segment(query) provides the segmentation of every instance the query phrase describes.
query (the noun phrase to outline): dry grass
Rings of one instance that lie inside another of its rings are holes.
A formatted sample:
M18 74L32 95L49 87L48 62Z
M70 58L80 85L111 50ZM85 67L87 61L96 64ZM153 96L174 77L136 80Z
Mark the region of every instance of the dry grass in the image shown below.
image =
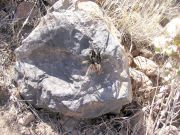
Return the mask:
M82 131L82 134L102 134L143 135L147 134L150 135L159 134L166 130L168 126L173 125L178 127L180 123L179 111L180 105L180 99L179 85L180 79L176 76L170 81L162 83L160 81L160 75L155 78L156 80L153 99L145 100L140 100L143 102L134 102L131 104L126 106L118 115L110 114L105 115L95 119L89 120L85 120L81 121L78 128ZM174 6L174 0L108 0L97 0L102 7L106 13L112 20L118 30L126 33L130 34L132 42L147 42L151 45L151 40L156 36L160 34L162 30L160 23L164 18L169 19L173 17L178 15L179 11L179 5ZM31 106L27 106L24 101L21 101L20 97L15 96L11 94L11 103L16 104L15 110L17 113L22 111L25 105L25 109L31 110L38 119L36 122L40 125L37 132L42 132L38 130L43 130L42 126L46 125L48 123L43 122L43 118L38 115L46 116L44 112L40 112ZM59 117L54 116L52 119L48 117L49 121L52 127L55 127L55 131L60 131L59 127L63 129L59 123ZM17 33L13 33L18 37L21 37L21 32L23 28L29 21L29 17L28 16L22 25L23 26L19 28ZM6 66L11 63L7 61L14 61L9 59L10 57L6 58ZM169 135L171 133L165 132ZM135 100L138 97L134 97Z
M152 45L152 39L162 33L163 27L164 23L168 22L164 22L178 16L180 9L180 5L176 4L176 0L151 0L153 1L145 0L97 0L97 2L104 10L107 15L111 18L115 25L117 29L123 33L128 33L130 38L127 42L134 42L136 47L139 43L142 45ZM154 95L151 101L149 96L148 102L142 99L140 104L144 113L144 120L140 119L136 121L141 123L145 122L145 133L141 134L151 135L158 134L158 135L163 134L169 135L170 134L177 135L177 129L173 133L169 133L173 130L168 127L173 126L179 127L180 121L179 117L180 115L179 107L180 109L180 95L179 86L180 78L176 74L172 75L171 73L171 80L162 83L161 80L165 78L160 78L160 72L155 79L155 84ZM126 129L130 130L129 134L135 135L139 133L135 132L140 130L140 127L134 125ZM163 63L160 67L161 72L166 72L163 68ZM172 67L171 72L173 72L177 69ZM133 118L128 116L127 120L131 120ZM145 42L147 44L141 44ZM134 91L138 91L137 89ZM133 114L136 115L136 113Z
M175 5L175 0L125 0L97 0L97 1L101 6L109 17L111 17L112 20L118 30L122 30L122 32L128 33L132 35L133 40L140 41L147 41L151 42L152 38L158 35L162 30L162 28L159 23L160 22L165 18L167 19L171 19L173 17L178 15L179 13L179 5Z

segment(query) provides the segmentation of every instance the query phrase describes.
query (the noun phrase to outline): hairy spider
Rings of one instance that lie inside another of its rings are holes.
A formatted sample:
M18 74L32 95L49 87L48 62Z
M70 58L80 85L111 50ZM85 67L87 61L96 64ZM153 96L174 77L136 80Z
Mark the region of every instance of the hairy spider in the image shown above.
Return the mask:
M93 49L91 50L90 51L88 57L88 61L87 59L88 64L90 64L87 70L86 75L88 75L92 73L93 72L97 73L99 76L101 72L101 63L102 59L99 49L96 51Z

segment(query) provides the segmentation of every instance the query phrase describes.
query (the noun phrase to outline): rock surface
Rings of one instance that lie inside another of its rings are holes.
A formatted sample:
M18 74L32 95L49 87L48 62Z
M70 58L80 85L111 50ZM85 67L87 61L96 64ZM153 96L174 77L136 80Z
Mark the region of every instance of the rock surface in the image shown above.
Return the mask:
M136 64L138 68L144 72L145 74L150 75L156 75L157 74L158 66L156 63L151 60L141 56L138 56L133 59L135 64Z
M165 28L165 32L167 35L169 37L173 39L178 35L180 35L180 16L179 18L175 18L173 19L167 24Z
M180 43L180 18L178 17L173 19L165 26L165 27L161 35L159 36L157 36L153 39L153 43L157 51L157 52L165 54L169 56L176 56L178 60L179 59L180 53L179 49Z
M39 24L22 43L22 44L15 52L17 57L16 68L17 74L16 79L20 88L20 93L24 99L36 107L42 108L61 113L68 116L72 116L80 118L93 118L109 112L116 112L120 110L123 105L130 103L132 99L131 90L131 86L126 57L125 53L117 37L116 38L117 31L115 31L114 26L102 17L103 13L99 15L95 14L91 11L69 7L70 5L65 6L57 3L63 3L59 1L52 6L59 10L53 8L42 18ZM101 51L102 60L101 64L101 73L97 74L93 72L87 75L87 71L90 64L82 64L84 60L87 60L89 52L93 49ZM102 12L96 5L96 11ZM89 3L92 7L96 3L90 2Z
M130 75L131 76L134 81L135 79L136 84L135 82L135 86L133 84L133 88L134 87L140 86L139 87L138 89L140 90L146 88L154 86L153 85L152 81L142 72L139 71L133 68L131 68L129 69ZM139 89L140 87L142 89Z

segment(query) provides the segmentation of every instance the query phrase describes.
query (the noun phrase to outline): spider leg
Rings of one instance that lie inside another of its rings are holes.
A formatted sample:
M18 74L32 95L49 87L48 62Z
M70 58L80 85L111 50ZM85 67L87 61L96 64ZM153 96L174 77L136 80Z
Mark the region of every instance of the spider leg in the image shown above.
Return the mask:
M102 70L102 68L100 64L96 64L96 72L99 76L101 74Z
M86 72L86 76L90 75L92 72L93 68L93 64L90 64L90 65L87 70Z

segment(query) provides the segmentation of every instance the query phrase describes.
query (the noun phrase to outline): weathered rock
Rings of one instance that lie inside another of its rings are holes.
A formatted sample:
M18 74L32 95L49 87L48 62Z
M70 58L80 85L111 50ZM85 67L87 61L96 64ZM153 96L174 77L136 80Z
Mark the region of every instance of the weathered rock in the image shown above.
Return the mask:
M165 27L162 33L163 34L159 36L154 38L153 41L152 41L158 53L159 52L165 54L169 56L173 56L177 57L178 60L179 58L179 50L178 46L180 45L180 18L175 18L171 20Z
M167 34L167 36L173 39L178 35L180 35L180 18L175 18L173 19L166 25L165 30L165 34Z
M141 56L138 56L134 58L134 62L140 70L142 70L145 74L150 75L155 75L156 74L158 69L158 65L154 62L151 60Z
M130 75L131 76L134 81L135 79L136 85L135 83L136 87L138 84L140 88L144 89L145 88L149 88L153 86L153 84L151 80L143 73L135 69L131 68L129 69Z
M30 18L33 18L38 15L38 12L37 7L36 9L34 3L28 2L21 2L18 6L15 14L15 18L20 19L24 19L28 17L30 14Z
M39 24L22 43L20 47L15 50L17 58L16 69L18 73L17 80L21 89L20 93L25 100L37 107L47 109L61 113L68 116L73 116L81 118L89 118L96 117L109 112L116 112L121 109L122 106L132 101L130 77L128 71L126 56L116 35L118 32L114 30L114 26L102 17L103 14L99 15L82 9L81 10L65 7L70 10L61 9L62 5L57 5L59 1L55 3L57 10L51 9L41 20ZM86 74L90 64L82 64L84 60L88 60L88 55L91 49L97 50L101 50L102 59L101 66L101 73L97 75L95 71L90 74ZM92 7L95 3L90 2L89 3ZM100 8L93 11L99 10L100 13Z

